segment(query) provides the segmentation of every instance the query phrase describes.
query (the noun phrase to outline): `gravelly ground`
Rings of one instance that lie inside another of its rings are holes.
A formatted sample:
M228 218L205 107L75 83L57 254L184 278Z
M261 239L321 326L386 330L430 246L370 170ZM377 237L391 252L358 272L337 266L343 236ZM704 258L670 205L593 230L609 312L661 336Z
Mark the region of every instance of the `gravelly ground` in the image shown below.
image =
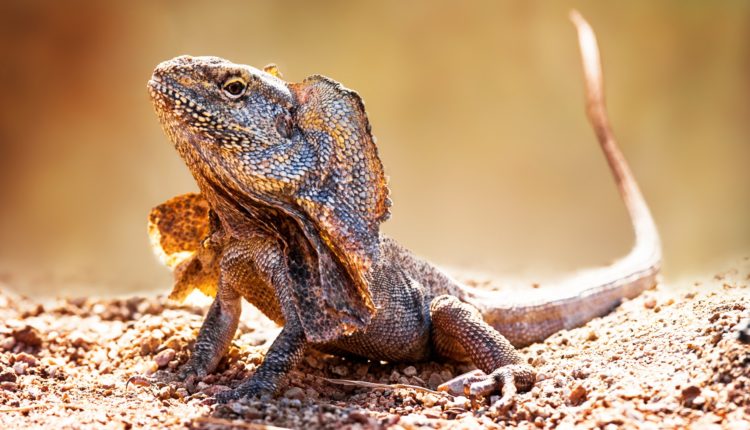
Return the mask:
M493 399L481 399L473 410L468 399L406 388L366 388L333 384L324 377L392 384L410 384L431 388L471 367L448 363L388 364L349 360L312 352L292 375L278 397L214 406L207 400L211 394L235 385L252 373L279 329L251 308L243 314L242 331L217 373L201 381L192 394L181 383L171 382L176 369L186 361L206 307L176 306L159 297L120 299L69 299L40 304L0 289L0 428L190 428L197 429L282 427L307 428L448 428L501 427L548 428L750 428L750 345L738 341L738 329L750 315L750 263L747 259L730 270L691 285L662 286L620 306L614 313L574 330L563 332L522 351L539 371L539 379L532 391L520 394L511 409L499 413L490 406ZM157 382L148 385L137 379L125 386L130 376L151 375Z

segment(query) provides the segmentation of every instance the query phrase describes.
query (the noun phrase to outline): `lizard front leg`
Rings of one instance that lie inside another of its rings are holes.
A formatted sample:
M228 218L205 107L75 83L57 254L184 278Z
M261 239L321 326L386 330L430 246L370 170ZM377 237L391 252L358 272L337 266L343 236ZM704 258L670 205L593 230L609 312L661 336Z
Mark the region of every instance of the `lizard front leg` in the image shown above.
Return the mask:
M298 319L293 320L288 318L284 327L269 349L262 363L251 378L232 391L219 392L216 396L217 401L224 403L228 401L245 397L252 397L264 394L272 394L277 390L280 379L298 365L305 351L307 343L302 327Z
M534 369L523 361L521 356L506 338L484 321L476 308L459 300L455 296L443 295L433 299L430 304L430 313L432 324L432 341L438 353L449 358L461 360L467 355L471 360L484 374L476 372L461 376L440 386L440 390L451 391L455 394L466 394L473 397L477 395L487 395L497 390L502 390L502 398L495 406L501 409L511 405L517 389L529 389L534 384L536 376Z
M236 332L241 312L241 297L228 283L225 276L221 276L216 297L199 332L192 354L187 364L183 367L178 375L180 379L185 381L189 387L193 386L196 379L201 379L214 370L228 349Z
M252 377L233 390L216 394L216 400L223 403L235 399L273 393L277 390L280 379L297 365L303 356L307 342L301 322L292 302L289 286L289 274L284 263L284 256L276 241L258 237L251 241L234 241L229 244L222 259L221 275L231 286L272 319L284 326L281 332L270 347L263 361Z
M211 306L198 335L193 352L188 362L181 370L178 376L188 384L191 388L196 379L201 379L214 370L227 351L237 330L241 311L241 296L238 287L250 281L247 271L247 259L241 244L234 242L227 245L223 251L219 266L219 283L215 300Z

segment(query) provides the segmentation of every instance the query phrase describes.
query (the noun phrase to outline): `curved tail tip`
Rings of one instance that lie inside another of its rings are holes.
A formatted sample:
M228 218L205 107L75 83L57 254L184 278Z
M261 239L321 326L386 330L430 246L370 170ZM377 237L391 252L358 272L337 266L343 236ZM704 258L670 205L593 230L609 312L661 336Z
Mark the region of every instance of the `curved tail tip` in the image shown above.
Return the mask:
M576 25L579 25L586 22L582 15L575 9L571 9L569 13L569 17L572 22Z

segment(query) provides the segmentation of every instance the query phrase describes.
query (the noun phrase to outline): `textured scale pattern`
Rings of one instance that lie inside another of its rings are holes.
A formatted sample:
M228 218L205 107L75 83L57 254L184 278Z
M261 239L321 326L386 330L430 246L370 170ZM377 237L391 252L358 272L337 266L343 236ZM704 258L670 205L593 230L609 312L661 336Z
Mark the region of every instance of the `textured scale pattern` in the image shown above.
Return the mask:
M604 280L568 296L526 306L504 305L462 285L380 233L380 224L388 218L390 205L385 175L360 96L327 77L313 76L299 83L285 83L275 66L260 70L214 57L181 57L159 64L147 86L163 128L192 173L201 192L173 198L154 209L148 223L154 249L176 273L173 297L182 298L196 288L215 296L191 356L179 375L188 383L213 371L237 330L243 297L284 328L254 375L232 391L216 395L219 401L276 392L281 377L296 366L307 348L388 361L416 361L437 358L471 361L481 370L447 384L441 388L476 396L502 390L502 403L507 404L517 389L531 388L536 374L513 347L544 339L554 330L585 322L653 284L659 260L638 262L636 271L629 266L612 266ZM641 198L632 179L613 168L619 183L631 187L622 196L635 206ZM610 164L625 163L605 147Z

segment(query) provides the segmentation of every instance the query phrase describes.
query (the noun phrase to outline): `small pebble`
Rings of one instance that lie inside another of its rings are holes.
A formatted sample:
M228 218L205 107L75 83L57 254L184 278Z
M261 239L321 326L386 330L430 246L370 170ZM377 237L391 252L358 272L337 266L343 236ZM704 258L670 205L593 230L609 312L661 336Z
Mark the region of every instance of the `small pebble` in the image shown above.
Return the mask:
M7 371L0 373L0 382L16 382L17 380L17 374L13 372Z
M156 362L152 361L148 361L150 362L145 363L143 367L143 371L146 375L150 375L156 372L159 368L159 367Z
M432 389L438 389L436 388L445 381L442 378L439 373L432 373L429 378L427 382L428 386Z
M164 400L171 398L174 391L173 387L171 385L167 385L159 389L157 396L159 399Z
M290 388L284 392L284 397L288 398L289 399L296 399L300 400L305 398L305 392L302 388L298 387L292 387Z
M438 396L434 395L435 394L428 393L422 397L422 401L423 405L429 408L435 405L439 399Z
M160 343L159 339L152 337L147 337L142 340L140 349L141 355L149 355L158 347Z
M18 386L15 382L6 381L2 381L4 382L0 382L0 389L13 392L17 390Z
M29 346L34 347L40 347L43 341L39 331L35 327L27 326L19 330L14 331L13 335L17 342L23 343Z
M15 356L15 360L18 361L24 362L25 363L29 365L27 366L33 367L37 366L39 362L38 362L37 358L29 354L25 353L20 353Z
M343 377L348 375L349 371L348 367L341 365L333 367L332 372L333 373L339 376Z
M163 368L167 366L171 360L173 360L176 354L175 349L168 348L158 353L154 358L154 361L159 368Z
M186 388L182 387L175 389L175 395L180 398L184 398L190 395Z
M79 331L75 331L71 333L70 333L68 337L71 344L76 347L81 347L86 345L91 342L86 338L84 334Z
M29 365L26 363L21 361L17 361L19 362L14 363L13 368L15 374L20 375L24 375Z
M16 341L14 337L7 337L1 341L0 344L0 348L1 348L6 351L10 351L16 345Z
M108 376L104 376L99 379L99 386L104 389L110 389L114 388L116 384L116 380L113 376L109 375Z
M307 388L305 391L305 396L309 399L315 400L319 398L320 395L315 389L311 388Z
M656 306L657 302L655 298L653 297L646 297L644 301L644 307L648 309L652 309Z
M361 410L357 409L352 411L349 414L349 419L357 423L364 424L370 423L369 422L370 418L369 417L366 412L365 412Z
M586 398L588 393L587 389L581 384L577 384L571 391L568 399L572 405L577 406L581 404Z
M691 406L696 398L701 395L701 390L698 386L692 385L683 389L681 395L684 405Z
M449 408L467 409L467 408L469 404L469 399L463 396L456 396L445 405Z

